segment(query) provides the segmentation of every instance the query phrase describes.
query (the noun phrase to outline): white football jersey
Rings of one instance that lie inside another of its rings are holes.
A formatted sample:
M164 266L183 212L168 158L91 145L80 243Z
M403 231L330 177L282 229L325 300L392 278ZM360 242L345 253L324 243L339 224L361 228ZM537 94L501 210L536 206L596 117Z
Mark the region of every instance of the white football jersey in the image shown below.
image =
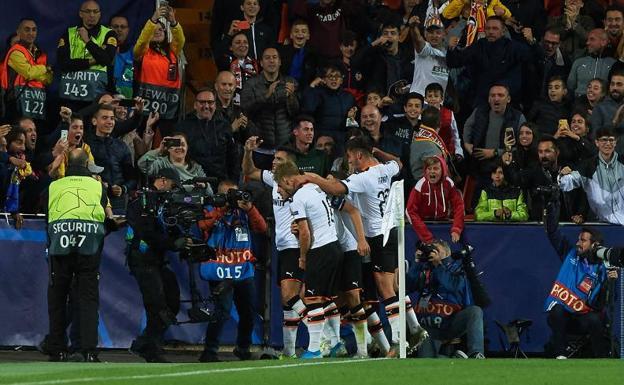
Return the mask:
M338 197L331 197L330 201L334 212L335 223L336 225L337 237L343 252L357 250L357 241L355 237L356 233L350 217L346 212L341 211L346 200L344 196Z
M272 189L272 200L275 222L275 241L277 250L291 249L293 248L298 249L299 245L297 239L291 232L292 216L290 210L290 200L282 200L281 196L278 192L278 187L273 178L273 173L270 171L262 170L261 175L263 183L273 188Z
M318 185L311 183L307 183L297 190L293 196L290 206L291 213L294 220L306 218L307 219L311 234L312 241L309 249L315 249L330 243L337 241L335 221L332 208L325 193Z
M381 163L362 172L350 176L341 182L347 187L349 195L353 197L354 205L359 209L363 222L366 237L374 237L382 234L382 218L385 212L393 176L397 175L401 169L396 161L391 161L386 163Z

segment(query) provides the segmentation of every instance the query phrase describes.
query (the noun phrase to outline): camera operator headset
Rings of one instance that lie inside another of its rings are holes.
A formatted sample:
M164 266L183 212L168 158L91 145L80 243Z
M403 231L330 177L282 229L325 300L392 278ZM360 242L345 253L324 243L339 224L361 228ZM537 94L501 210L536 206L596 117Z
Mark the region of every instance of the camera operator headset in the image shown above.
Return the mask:
M168 232L158 216L147 213L143 196L140 196L129 203L126 214L128 225L126 240L128 244L127 249L127 263L131 273L137 281L142 296L147 318L147 324L142 334L133 341L130 350L144 358L148 362L168 362L161 354L160 344L164 333L169 326L176 323L176 316L180 307L180 290L176 276L168 267L167 251L178 251L184 249L190 241L172 227ZM171 191L180 184L177 171L170 168L161 168L157 173L150 176L152 182L150 186L158 192L166 192Z
M433 339L447 341L465 335L467 340L468 356L475 358L484 358L483 333L483 317L482 308L488 306L490 301L484 288L478 280L471 255L472 247L466 244L460 251L452 253L449 246L445 241L437 239L430 244L421 244L416 251L416 260L407 273L408 290L418 293L417 305L415 309L421 324L428 332ZM436 352L431 350L430 346L424 344L419 355L424 356L436 356ZM456 352L457 355L464 357L462 353Z
M202 263L200 267L200 277L208 281L214 301L216 316L211 318L207 325L204 351L200 358L200 362L218 361L217 353L219 346L218 338L229 315L233 301L239 314L237 342L234 354L242 360L251 358L250 350L254 316L254 301L256 293L254 286L254 266L255 258L253 254L251 233L266 233L267 227L265 220L251 201L251 195L247 192L239 190L237 185L231 181L221 181L218 187L218 194L214 195L213 205L206 206L205 219L198 222L199 229L202 231L208 246L215 250L215 258Z
M617 278L617 271L609 268L603 259L608 261L621 262L622 250L605 248L602 244L602 236L597 230L587 227L582 227L575 245L568 238L564 236L559 228L559 201L553 200L545 207L546 215L545 226L549 240L563 263L551 290L545 302L545 310L548 314L548 323L552 332L551 340L554 356L558 358L566 358L566 331L568 324L572 321L576 323L582 333L589 332L594 357L606 357L608 353L607 341L604 337L605 324L601 317L601 313L606 303L607 295L607 278L612 279Z

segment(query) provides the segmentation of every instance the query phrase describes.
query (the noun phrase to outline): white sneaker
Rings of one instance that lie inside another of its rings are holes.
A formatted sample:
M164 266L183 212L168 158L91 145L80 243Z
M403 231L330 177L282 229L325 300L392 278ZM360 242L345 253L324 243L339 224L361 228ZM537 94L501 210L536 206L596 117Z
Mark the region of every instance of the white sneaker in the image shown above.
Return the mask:
M568 358L569 357L562 355L560 355L555 358L558 360L564 360Z
M454 354L453 354L452 358L467 359L468 359L468 355L464 352L461 350L455 350Z

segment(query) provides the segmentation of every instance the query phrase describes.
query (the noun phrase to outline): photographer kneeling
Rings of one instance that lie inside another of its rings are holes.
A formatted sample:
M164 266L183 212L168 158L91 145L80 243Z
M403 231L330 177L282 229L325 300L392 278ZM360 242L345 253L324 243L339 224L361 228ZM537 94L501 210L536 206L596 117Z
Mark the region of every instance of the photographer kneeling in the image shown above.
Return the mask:
M415 262L410 268L407 276L408 290L418 293L416 312L421 324L427 331L433 340L449 341L466 335L468 354L458 350L455 351L455 357L484 359L483 315L482 308L475 303L485 306L489 300L482 286L477 280L470 252L471 248L467 246L461 251L452 254L448 245L445 241L437 239L428 245L423 244L417 249ZM437 357L437 351L430 345L438 346L424 342L419 351L419 357ZM478 291L474 290L478 285Z
M164 333L169 326L176 323L176 316L180 307L180 290L176 276L168 267L167 251L178 251L185 248L189 241L175 228L167 229L157 215L158 207L146 207L145 201L152 202L148 199L141 196L129 203L126 214L128 225L128 232L126 238L128 243L127 254L127 262L131 273L137 281L141 292L146 313L147 323L143 333L134 340L130 348L131 352L137 354L149 362L170 362L162 354L161 344ZM170 168L162 168L153 175L151 187L158 192L166 192L174 190L180 184L177 171Z
M617 278L617 271L607 269L604 259L616 265L621 264L622 249L609 249L602 246L602 236L597 230L587 227L582 227L575 245L568 238L564 236L559 228L559 215L560 205L559 200L553 200L546 207L546 218L545 225L549 240L563 263L547 299L545 303L545 310L548 314L548 323L552 332L550 341L554 357L561 359L567 358L566 353L568 326L574 324L576 328L575 332L589 333L593 355L597 358L608 356L608 340L606 336L605 324L602 314L606 301L606 286L607 278L612 279Z
M215 314L207 324L204 350L199 359L200 362L218 362L219 335L229 316L233 301L239 314L237 341L233 354L243 361L251 358L250 350L254 316L255 312L253 302L256 294L254 282L254 266L255 258L253 254L251 233L266 233L267 225L263 217L252 203L249 193L239 190L237 185L230 181L222 181L219 185L215 201L225 199L225 206L221 207L207 206L206 219L200 220L198 224L203 233L209 247L215 249L215 259L203 262L200 268L200 276L209 282L215 306Z

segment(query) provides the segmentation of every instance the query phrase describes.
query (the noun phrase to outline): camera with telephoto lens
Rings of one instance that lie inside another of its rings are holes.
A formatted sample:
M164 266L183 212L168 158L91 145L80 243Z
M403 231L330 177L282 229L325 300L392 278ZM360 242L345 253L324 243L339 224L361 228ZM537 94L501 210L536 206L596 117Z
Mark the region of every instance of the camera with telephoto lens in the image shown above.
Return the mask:
M560 191L559 184L553 183L554 184L537 186L534 191L535 193L543 198L545 202L559 200Z
M209 205L216 207L224 207L227 201L225 196L206 194L205 188L198 186L195 180L190 180L178 188L171 191L142 190L138 194L141 201L142 215L155 217L169 230L177 229L183 238L192 239L192 244L186 246L180 254L181 258L194 262L199 262L213 259L215 254L213 250L207 246L203 240L194 238L192 230L199 220L204 219L204 206Z
M212 200L216 203L212 206L219 207L223 207L227 203L231 207L238 207L238 201L251 202L252 196L250 192L242 190L234 189L230 189L225 193L215 194Z

